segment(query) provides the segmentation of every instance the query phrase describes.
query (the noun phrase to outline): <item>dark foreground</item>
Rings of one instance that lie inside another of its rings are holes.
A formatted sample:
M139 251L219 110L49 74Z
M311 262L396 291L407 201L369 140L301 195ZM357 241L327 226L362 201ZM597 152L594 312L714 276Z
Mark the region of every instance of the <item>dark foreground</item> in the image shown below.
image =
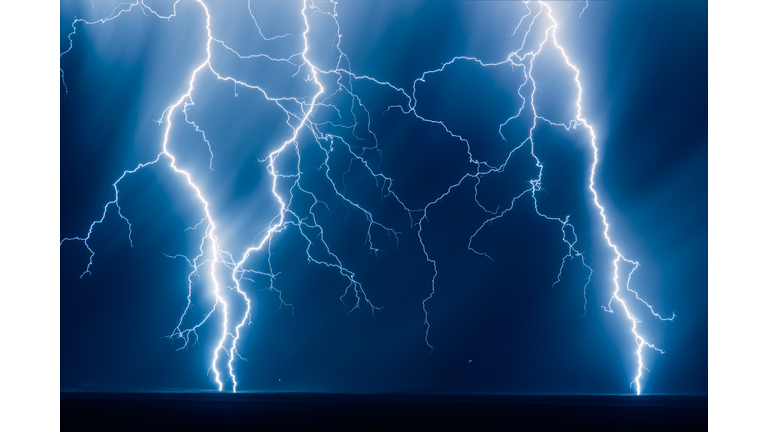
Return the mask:
M87 393L61 392L60 396L61 430L219 430L223 427L237 426L249 430L370 430L608 430L634 431L663 430L707 430L707 396L653 396L518 395L370 394L267 393L226 394L212 393Z

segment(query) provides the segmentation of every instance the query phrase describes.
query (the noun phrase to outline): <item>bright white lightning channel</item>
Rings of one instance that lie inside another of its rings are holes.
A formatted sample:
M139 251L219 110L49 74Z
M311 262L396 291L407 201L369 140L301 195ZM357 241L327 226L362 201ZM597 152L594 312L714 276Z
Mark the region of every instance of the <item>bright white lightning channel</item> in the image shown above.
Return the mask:
M612 313L613 300L619 302L632 326L632 333L637 346L637 374L631 384L639 395L643 368L642 349L646 347L662 352L638 333L638 320L620 295L622 287L631 293L662 321L675 319L662 317L628 285L638 263L624 257L609 236L609 224L594 185L598 156L595 131L582 116L579 73L555 38L557 25L549 5L540 1L534 9L525 1L527 12L518 22L512 34L525 30L521 46L498 63L485 63L473 57L455 57L438 69L427 71L414 81L410 92L375 78L353 73L348 59L341 49L341 34L334 1L318 3L308 0L303 1L301 13L304 22L303 49L280 59L263 54L243 55L212 35L210 25L211 14L203 0L188 0L200 5L206 16L206 59L191 72L187 91L162 113L159 123L165 123L162 150L155 159L124 172L114 184L115 198L104 206L101 218L91 224L87 236L66 238L61 241L81 241L90 252L90 260L81 278L91 271L94 253L89 244L94 226L103 222L112 205L128 226L132 246L130 221L123 215L119 202L119 184L126 176L166 158L174 172L184 177L203 208L205 216L193 229L204 227L205 231L196 256L172 255L185 259L192 269L188 276L188 304L169 338L182 340L184 349L198 340L196 331L218 309L223 318L220 340L214 350L211 366L219 390L223 390L222 374L217 367L222 351L228 359L226 372L232 381L232 390L236 392L235 356L242 360L237 349L242 327L251 319L250 299L241 288L241 280L259 276L269 278L269 289L279 294L280 306L293 307L283 301L282 294L273 284L277 273L272 269L271 252L275 234L292 227L297 229L307 242L306 256L309 261L335 270L349 282L340 299L346 305L345 298L354 294L355 303L348 313L367 305L374 316L381 309L374 306L355 275L331 250L325 240L325 233L314 213L316 206L327 207L301 181L301 148L298 138L301 130L308 130L326 157L321 169L337 197L364 215L368 223L365 244L373 254L381 250L373 244L372 230L377 230L399 239L400 233L378 222L372 213L347 197L345 185L339 185L331 178L329 161L336 145L347 151L350 160L349 167L356 162L362 165L380 188L382 200L389 199L408 214L427 261L433 268L430 294L422 302L427 347L434 349L429 340L430 323L427 305L436 293L439 265L430 255L422 235L430 208L466 182L474 182L476 205L489 215L468 240L467 250L492 260L491 256L473 246L474 238L482 231L513 210L517 200L530 193L537 214L559 226L567 249L554 284L560 283L566 259L577 259L590 271L584 286L584 314L587 313L586 290L592 276L592 268L588 266L584 254L576 248L576 231L568 216L561 218L549 216L539 211L537 197L545 168L536 155L533 134L539 121L571 131L581 126L589 130L593 155L589 184L594 203L602 218L604 239L614 253L614 291L605 310ZM172 115L181 107L185 121L201 134L210 154L209 167L213 169L213 151L204 131L188 117L187 109L194 105L193 96L197 74L206 69L219 80L232 83L237 96L237 86L257 92L283 110L293 135L268 155L266 168L272 179L272 193L280 208L258 240L236 258L221 246L216 234L216 225L207 201L189 173L176 165L176 158L168 148ZM474 62L485 68L505 64L523 69L526 78L517 91L522 102L517 113L499 126L499 133L506 142L502 129L509 122L520 118L527 104L533 113L533 123L525 140L514 145L503 164L494 166L473 156L469 141L449 129L444 122L421 115L418 110L417 89L430 75L440 73L456 62ZM440 125L448 135L466 144L468 160L476 167L421 208L408 208L393 190L394 180L374 170L366 157L366 152L380 153L377 136L370 129L370 112L351 88L354 81L365 81L387 87L405 97L409 103L390 107L421 121ZM211 48L214 43L242 59L260 58L296 66L294 76L305 75L317 88L317 92L305 98L271 97L263 88L218 73L211 61ZM574 74L574 82L579 89L574 118L566 124L553 122L539 115L534 104L537 88L534 73L537 56L548 42L557 48ZM504 171L515 152L526 150L535 159L539 174L529 181L530 187L512 199L507 207L490 210L480 202L477 191L483 177ZM336 26L335 49L338 56L334 69L323 70L308 60L310 16L320 14L331 18ZM208 280L217 301L200 321L191 326L185 326L185 319L192 304L192 280L206 266L210 267ZM119 5L109 16L95 21L75 20L68 38L70 45L62 56L71 50L78 25L104 24L134 10L166 20L174 18L179 0L174 3L173 14L162 16L140 1ZM215 269L217 264L231 271L232 288L241 297L245 307L243 315L231 323L227 303L221 292ZM320 107L335 110L342 119L340 108L334 104L333 97L343 94L352 100L351 113L355 123L314 122L313 116ZM357 128L363 126L373 139L373 145L357 149L340 136L320 130L325 125L350 130L356 138ZM269 273L246 268L245 262L253 253L267 249ZM295 174L283 174L276 169L275 162L286 151L293 153L297 158ZM300 214L291 206L295 193L308 197L313 201L307 214ZM266 38L259 25L248 0L248 10L260 37L267 42L293 35L287 34ZM619 265L622 261L634 266L624 282L620 281ZM329 258L321 259L310 253L310 246L319 245ZM536 20L547 20L543 34L532 34ZM278 182L287 182L292 185L287 196L278 192ZM367 119L360 121L354 111L355 104L363 110ZM541 39L528 49L528 37ZM323 78L331 78L332 82L322 85ZM68 93L62 69L62 83Z
M202 0L195 0L204 10L206 18L206 59L191 72L186 93L180 96L174 104L166 108L158 122L166 124L161 153L152 161L125 172L114 184L115 198L104 206L102 217L91 224L87 236L65 238L60 241L81 241L90 252L89 263L81 277L90 274L94 253L89 244L94 226L103 222L111 206L115 206L121 218L131 227L130 222L121 212L118 184L127 176L166 157L173 171L183 176L204 209L205 217L190 230L205 226L205 234L199 246L199 254L192 258L177 254L171 258L184 258L192 269L188 276L188 303L169 339L182 339L184 349L198 340L196 332L218 308L223 316L221 339L213 352L212 370L219 389L223 390L224 383L217 365L222 351L228 357L227 372L232 382L232 390L237 391L237 381L233 363L235 356L244 360L238 353L237 348L242 326L250 322L250 300L240 285L241 281L255 275L265 276L270 279L269 289L277 292L282 306L293 307L283 301L281 292L274 287L274 278L278 275L272 270L271 249L274 234L291 227L297 227L307 243L307 258L310 262L334 269L350 282L339 299L346 305L345 298L352 294L356 302L347 313L368 306L374 316L381 309L374 306L353 272L344 266L338 256L331 251L324 238L323 228L316 222L314 210L316 206L325 204L300 185L301 173L298 157L296 174L281 174L276 170L275 161L286 149L292 149L299 155L298 135L303 128L310 128L319 145L321 141L333 143L335 139L352 149L341 137L320 133L316 126L310 122L310 117L319 104L318 99L325 91L318 77L319 71L306 56L310 46L307 36L309 29L308 13L323 13L335 16L335 12L322 12L310 1L304 1L302 11L305 27L302 37L304 42L303 50L286 58L274 58L264 55L249 56L241 55L211 34L209 9ZM259 92L268 100L273 102L285 112L287 125L293 130L292 136L269 154L267 169L272 178L272 192L280 207L279 213L275 215L258 243L245 251L238 260L222 248L216 235L216 226L208 202L190 174L176 165L176 158L168 147L174 112L181 106L186 122L201 133L211 153L210 167L214 166L210 143L202 130L187 117L187 108L194 105L193 94L197 75L206 68L219 80ZM242 59L260 57L276 62L286 62L296 66L296 75L308 68L309 78L319 88L308 103L296 98L272 98L262 88L218 73L211 62L211 47L215 42ZM202 266L210 266L210 283L217 302L201 321L190 327L182 328L185 318L192 305L192 277L199 277ZM242 297L246 307L244 313L231 331L227 303L221 293L215 270L217 263L230 269L235 291ZM173 14L166 16L161 15L139 0L134 3L120 5L109 17L93 21L77 19L72 24L73 30L68 37L71 46L61 56L71 50L78 25L103 24L135 9L168 20L176 16L176 7L181 0L175 1ZM363 212L368 221L366 244L372 253L378 252L372 241L372 230L379 229L397 238L399 233L375 221L372 214L348 198L333 184L336 194L348 204ZM253 252L263 249L268 248L270 273L244 268L244 263ZM314 201L307 216L299 216L289 207L295 192L309 195ZM281 178L293 181L289 197L278 194L278 182ZM310 246L319 243L330 259L317 258L310 251ZM330 182L328 162L333 144L329 148L321 147L327 156L324 164L326 176ZM292 103L300 108L297 113L285 107ZM384 182L385 193L387 177L373 174ZM292 119L300 120L296 127L290 123ZM273 40L287 35L283 35L264 39ZM248 8L253 18L249 1Z
M611 305L614 300L620 303L627 319L631 322L632 327L631 331L637 346L635 354L637 358L637 374L630 384L630 388L634 385L637 395L641 393L640 381L644 369L642 353L643 348L648 347L661 353L665 352L639 335L637 326L640 322L631 311L626 301L620 297L621 287L634 294L635 298L645 305L656 318L665 321L670 321L675 318L675 314L668 318L664 318L654 311L651 305L640 298L637 292L629 287L631 276L640 264L625 257L609 236L610 229L604 207L600 204L598 194L595 188L595 175L598 162L598 150L594 128L582 116L582 88L579 79L579 71L570 61L563 48L557 43L556 34L557 23L552 15L552 8L544 2L539 2L547 11L547 16L552 24L546 31L547 37L551 34L553 44L560 52L566 63L575 73L574 81L578 88L578 97L575 103L577 109L575 119L568 125L561 124L557 125L569 130L581 126L586 127L590 134L590 141L593 151L593 160L590 173L589 188L593 196L593 203L599 210L603 226L603 236L607 244L616 255L613 261L614 271L614 291L606 307L602 307L607 311L613 313ZM630 263L633 267L623 284L620 282L619 267L620 262ZM554 125L552 122L536 115L536 119L540 119ZM532 72L533 61L531 61L529 77ZM534 91L531 96L531 103L533 107L533 97ZM588 3L582 11L580 17L586 8ZM546 38L541 47L546 42Z

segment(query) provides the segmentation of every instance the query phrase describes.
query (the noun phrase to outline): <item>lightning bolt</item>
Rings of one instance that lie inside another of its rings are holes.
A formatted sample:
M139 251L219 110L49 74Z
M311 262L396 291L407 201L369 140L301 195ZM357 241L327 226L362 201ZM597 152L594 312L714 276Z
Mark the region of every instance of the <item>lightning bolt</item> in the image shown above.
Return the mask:
M613 262L614 272L613 282L614 290L607 307L603 307L606 312L614 313L611 304L615 299L621 306L632 326L631 330L637 347L635 354L637 358L637 374L630 384L630 389L634 384L637 395L641 393L640 381L644 368L642 353L643 348L648 347L661 353L665 352L646 340L638 331L639 320L631 311L627 302L620 295L622 286L628 291L634 294L635 298L645 305L657 319L668 321L675 319L675 314L668 318L664 318L654 311L652 306L640 298L637 292L628 287L633 273L638 268L639 263L625 257L620 251L609 235L610 226L604 208L600 203L595 184L596 169L599 161L595 130L582 115L582 88L579 79L579 70L570 61L563 47L557 43L556 34L557 23L552 15L552 8L544 2L539 2L552 24L547 28L545 38L539 48L538 54L551 35L552 43L559 51L568 67L574 71L574 81L578 89L578 97L575 103L576 109L576 117L567 124L557 124L538 115L533 101L536 90L535 82L531 75L533 71L533 60L536 54L532 56L529 74L534 84L534 89L531 95L531 104L535 114L534 122L539 119L553 125L559 126L569 130L584 126L589 132L591 145L593 152L593 158L589 181L589 188L592 194L595 207L599 210L603 226L603 236L606 243L613 251L615 255ZM620 282L619 265L622 261L633 266L631 271L624 282ZM585 11L589 3L586 3L579 16ZM569 257L574 245L569 244ZM563 223L564 235L567 218ZM576 251L577 256L581 256L583 261L583 255ZM535 187L531 194L534 195L537 189ZM532 143L532 134L530 137Z
M367 305L374 316L381 309L372 303L353 271L346 267L325 241L323 227L317 223L315 208L325 204L301 184L301 158L297 158L295 173L284 174L277 169L276 163L280 156L292 151L300 157L298 137L302 130L310 129L326 157L323 165L327 179L332 183L336 195L354 208L364 213L368 221L367 244L372 253L379 252L373 243L372 230L381 229L396 238L400 233L376 221L371 213L345 196L330 177L328 164L335 140L345 144L351 152L353 148L340 137L322 133L310 117L322 103L319 99L326 91L320 81L319 73L332 73L319 70L307 56L310 45L307 36L310 30L309 17L313 12L334 15L335 11L321 11L312 1L304 1L301 13L304 19L303 50L285 58L276 58L265 55L242 55L212 35L210 24L211 15L204 1L195 0L206 14L206 59L191 72L186 92L164 110L158 122L165 125L161 151L155 159L124 172L114 184L115 198L104 206L101 218L92 223L86 236L65 238L60 241L81 241L90 253L89 263L81 277L91 273L94 253L89 244L94 226L103 222L112 206L128 225L130 238L130 221L122 214L119 199L119 184L129 175L164 160L173 171L183 177L196 196L205 214L204 218L191 229L204 228L204 235L198 248L199 253L191 258L184 255L166 255L172 258L184 258L192 269L187 278L188 285L187 305L169 339L182 339L181 350L198 341L197 331L217 309L223 316L220 341L213 351L213 360L208 371L212 371L219 390L223 390L222 373L217 366L222 351L227 358L227 373L232 382L232 391L237 389L234 361L236 357L243 360L237 350L242 327L251 321L250 300L241 287L241 281L252 276L264 276L270 279L270 290L277 292L281 306L293 307L282 300L282 293L273 285L277 274L272 270L271 257L274 235L291 227L296 227L307 242L307 261L334 269L350 282L339 299L346 305L345 297L353 294L355 302L348 313ZM238 260L223 247L216 233L217 226L208 201L190 173L177 165L177 158L169 148L169 137L174 124L172 120L174 113L181 109L185 121L202 135L210 153L209 168L213 169L214 161L210 143L202 129L188 117L188 109L193 106L196 78L204 71L212 73L218 80L261 93L265 99L276 104L286 114L286 123L293 131L293 135L274 149L263 162L268 162L266 169L272 179L272 193L280 208L257 243L243 252ZM273 62L286 62L296 66L295 76L306 71L309 79L318 89L309 101L291 97L272 97L261 87L218 73L211 60L211 48L217 44L242 59L264 58ZM215 304L198 323L185 327L184 322L192 306L193 277L199 278L204 267L209 267L208 283L216 299ZM177 0L172 14L163 16L141 1L120 5L110 16L94 21L76 19L68 36L70 46L61 56L71 51L78 25L104 24L134 10L168 20L176 17ZM246 306L243 314L231 324L227 303L216 273L217 264L229 269L234 291L241 297ZM270 272L266 273L248 268L245 263L252 254L267 248ZM290 207L295 193L309 195L313 201L307 216L302 216ZM280 195L279 184L283 179L291 182L289 196ZM289 36L285 35L268 38L264 36L248 2L248 9L261 36L266 41ZM320 244L328 258L316 257L310 247ZM322 147L321 142L329 143L329 147ZM378 179L391 180L377 174ZM356 154L356 160L364 160Z
M293 308L274 284L279 273L272 266L272 250L276 235L292 228L306 240L306 261L335 271L348 282L339 298L349 314L367 307L374 318L381 309L372 302L355 272L345 265L326 240L326 233L315 212L322 208L330 213L330 207L303 178L302 149L314 144L325 157L317 169L336 199L365 218L367 227L364 244L373 255L383 250L374 243L374 231L394 238L397 246L403 233L379 221L374 213L348 196L345 180L355 164L376 182L382 200L406 213L419 241L425 259L432 269L431 290L422 303L425 330L424 341L431 351L428 303L437 294L439 265L423 236L430 210L463 184L474 184L474 202L488 216L467 240L467 251L494 261L493 257L473 244L478 234L513 211L518 200L530 197L536 214L559 228L565 250L553 287L561 281L566 261L576 259L590 272L583 287L584 298L583 315L587 314L587 292L593 273L583 252L577 248L578 236L569 216L555 217L540 211L538 198L544 176L544 165L536 154L534 132L541 122L569 131L584 127L589 133L593 156L589 180L592 202L602 218L604 240L614 254L614 290L604 310L612 313L615 300L626 315L637 349L637 374L630 384L639 393L644 368L642 353L645 347L664 353L638 333L639 322L622 293L631 292L656 318L666 321L675 319L662 317L628 284L639 263L625 257L609 235L610 225L594 185L599 155L595 130L582 115L582 90L578 71L556 40L557 23L547 2L525 2L526 13L517 23L512 35L523 29L522 45L499 62L487 63L473 57L457 56L436 69L423 72L408 90L370 76L355 74L341 47L342 35L336 10L337 2L302 1L301 13L304 29L299 38L289 33L268 37L263 33L249 0L246 6L257 33L265 43L291 37L303 42L301 50L281 57L240 52L212 34L210 11L204 0L186 0L199 6L205 14L206 58L189 73L186 93L178 96L173 104L165 108L157 122L165 126L161 150L155 158L126 171L113 183L114 199L104 204L100 218L91 223L87 235L61 239L80 242L89 250L89 261L81 278L91 273L95 253L89 243L95 226L104 222L109 211L116 211L129 228L129 240L133 247L131 222L123 214L119 199L120 183L127 177L149 166L164 164L184 179L196 198L204 215L192 229L204 231L195 256L166 254L170 258L183 258L191 270L187 275L187 305L168 339L181 341L180 351L199 341L197 331L218 310L222 318L220 338L212 353L211 370L219 390L224 390L224 374L232 381L232 391L237 391L236 362L245 360L238 352L243 326L251 324L251 301L240 283L260 277L269 280L268 290L277 294L281 307ZM217 235L216 214L191 171L179 167L176 154L169 147L174 115L200 134L209 154L208 169L214 170L214 149L204 130L189 116L196 91L196 82L200 74L210 74L220 82L232 84L235 98L240 90L252 92L281 109L292 133L261 160L271 179L271 193L279 208L263 231L257 235L251 246L239 253L230 253ZM523 142L514 143L504 162L496 166L475 156L469 141L449 128L444 121L420 113L417 96L419 86L424 85L428 79L459 63L472 63L485 68L505 66L523 71L524 80L517 90L520 101L519 110L498 127L498 133L506 143L503 127L513 121L529 119L532 123ZM378 171L376 160L382 161L378 138L371 128L371 114L353 88L356 82L367 82L394 92L408 102L387 107L422 122L439 126L449 137L465 144L467 161L475 168L420 207L407 206L394 190L394 179ZM536 58L548 44L556 48L574 75L573 82L579 89L571 121L558 123L538 114L536 103L537 89L536 72L540 66ZM292 67L292 80L301 77L316 88L313 93L300 97L276 96L262 86L221 73L212 60L212 48L243 61L260 60ZM537 175L529 180L528 187L502 208L491 209L482 204L477 192L483 178L506 171L509 161L524 151L534 159ZM135 11L168 21L176 17L179 0L173 3L173 13L163 16L140 0L119 5L107 17L92 21L74 19L68 47L59 58L72 51L78 26L102 25ZM311 23L318 16L332 21L335 32L331 49L336 65L324 68L314 61L310 37ZM207 271L206 285L216 300L199 321L189 323L194 281L202 278ZM348 168L338 181L331 173L331 159L348 157ZM260 271L249 265L250 258L264 251L269 271ZM245 307L241 315L230 316L229 305L236 298ZM619 269L622 262L633 267L623 281ZM305 209L295 203L299 197L312 203ZM228 279L233 299L224 291L223 279ZM61 78L66 97L69 91L61 68ZM296 159L289 169L282 166L290 158ZM540 32L533 29L536 22L545 24ZM217 269L225 268L225 275L219 276ZM226 370L219 369L225 359ZM588 8L587 2L578 17ZM352 139L365 144L354 145ZM348 306L350 296L355 304ZM306 142L306 132L312 137Z

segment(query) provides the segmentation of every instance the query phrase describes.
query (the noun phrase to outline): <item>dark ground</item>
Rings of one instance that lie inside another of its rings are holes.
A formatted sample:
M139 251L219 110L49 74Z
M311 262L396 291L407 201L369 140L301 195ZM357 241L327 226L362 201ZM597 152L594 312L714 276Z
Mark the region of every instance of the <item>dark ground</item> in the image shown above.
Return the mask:
M620 395L591 396L583 395L384 394L256 393L96 393L60 392L61 430L217 430L233 426L254 430L397 430L619 430L623 431L668 430L707 430L708 396L628 396Z

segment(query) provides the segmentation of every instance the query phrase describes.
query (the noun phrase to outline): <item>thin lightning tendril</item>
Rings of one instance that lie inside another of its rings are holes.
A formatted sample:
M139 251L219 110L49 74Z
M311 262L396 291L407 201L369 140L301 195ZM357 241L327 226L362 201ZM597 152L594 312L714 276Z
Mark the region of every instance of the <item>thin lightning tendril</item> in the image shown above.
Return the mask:
M379 222L373 213L347 196L346 178L354 165L362 167L379 188L382 202L387 199L407 213L426 261L432 267L431 290L422 302L425 330L424 340L431 352L435 348L429 341L430 324L427 304L435 296L439 276L438 265L423 237L430 210L462 185L474 183L474 202L488 216L468 239L467 251L494 261L492 256L472 245L479 233L514 210L517 201L529 195L538 216L559 225L566 250L554 286L561 282L566 260L578 259L589 272L584 288L583 318L587 313L587 288L594 273L583 254L576 246L578 238L569 217L551 217L539 209L537 193L541 191L544 166L535 153L534 131L540 122L570 131L582 126L589 131L593 153L589 184L593 202L601 217L605 242L614 253L614 290L605 311L613 313L612 304L618 302L629 320L636 345L637 374L631 384L640 395L640 381L644 367L642 353L644 346L664 353L638 333L638 320L620 294L623 289L628 291L660 320L674 320L660 315L628 285L639 264L623 256L610 237L608 220L595 188L595 175L598 162L598 150L595 131L582 116L580 71L572 64L556 39L557 23L548 4L539 1L536 11L525 1L527 12L518 22L512 34L524 29L521 46L500 62L486 63L474 57L456 56L439 68L424 72L412 84L410 91L372 77L353 73L349 60L341 49L342 36L336 10L337 3L304 0L301 12L303 19L302 50L283 57L274 57L261 53L244 55L213 36L210 25L211 15L204 0L188 0L200 5L206 16L206 59L191 72L186 92L164 110L157 122L165 125L161 151L155 159L125 171L113 184L115 198L104 205L101 218L92 222L85 237L68 237L60 241L81 241L90 253L89 262L80 278L91 273L95 253L89 243L95 226L103 223L112 205L128 226L130 243L133 247L131 222L123 215L119 200L119 185L122 180L141 169L166 160L173 171L183 177L201 205L205 216L187 231L203 228L203 234L194 257L165 254L170 258L183 258L191 269L187 276L187 304L169 338L182 341L181 350L199 342L197 331L218 310L222 317L221 337L214 350L210 368L220 391L224 389L223 373L217 366L221 352L227 357L226 374L232 381L232 391L237 389L235 357L244 361L238 350L242 327L251 323L251 300L241 286L243 279L254 283L257 276L270 280L268 290L276 293L281 307L293 308L274 283L278 275L272 264L272 249L276 234L295 228L306 242L307 262L333 269L349 282L339 298L349 314L368 306L374 319L381 308L373 304L355 273L345 266L326 241L324 228L318 222L316 210L323 208L330 212L328 204L318 198L302 180L300 132L308 131L325 157L319 168L336 196L347 208L362 214L367 222L367 232L363 241L370 253L377 255L383 250L374 245L373 232L378 231L394 238L398 246L401 233ZM236 97L240 88L259 93L282 110L293 133L262 160L272 180L271 192L280 209L238 260L220 244L210 205L190 173L176 166L176 157L168 148L173 115L180 107L185 122L201 135L210 155L209 169L214 170L214 149L204 130L189 117L188 109L194 107L195 78L204 70L213 74L217 80L232 84ZM510 122L521 118L526 106L533 112L533 123L523 141L514 145L501 165L495 166L474 156L469 141L451 130L443 121L428 118L418 112L417 89L432 75L444 72L446 68L461 62L474 63L484 68L503 66L523 69L525 79L516 92L521 101L518 111L499 126L498 132L506 143L502 128ZM394 180L379 172L371 159L382 159L377 136L371 129L371 114L352 87L358 81L368 82L392 90L406 99L407 103L388 107L423 122L440 126L450 138L461 141L466 147L468 161L474 168L421 208L409 208L393 190ZM535 102L537 87L534 77L535 60L546 44L553 44L573 72L578 94L575 117L567 123L556 123L538 114ZM218 73L211 60L212 45L242 60L259 59L295 66L293 77L303 76L316 87L316 93L304 98L271 96L264 88ZM526 151L534 160L539 174L528 181L529 187L510 201L507 206L489 209L479 201L478 189L483 177L503 172L517 151ZM333 47L338 54L335 67L325 70L310 61L310 21L316 13L332 19L336 30ZM78 25L105 24L137 9L145 15L167 20L176 17L177 0L170 15L163 16L139 0L118 5L107 17L92 21L75 19L68 37L69 45L59 58L72 50ZM193 326L185 324L192 307L193 281L203 278L202 271L207 268L215 303ZM227 303L217 276L216 266L227 268L233 285L230 289L242 298L245 309L241 317L230 317ZM347 171L341 174L341 185L331 177L331 157L343 154L350 159ZM258 251L266 251L269 273L246 267L247 260ZM289 33L270 37L264 35L249 0L247 10L260 37L266 42L295 36ZM276 164L279 158L291 156L296 158L295 173L281 173ZM312 201L308 211L302 215L292 205L298 194ZM340 120L314 121L319 110L333 111ZM327 130L346 130L365 146L356 146L342 136ZM619 267L622 262L632 266L625 283L621 282ZM546 20L543 36L532 35L536 20ZM542 38L538 46L526 51L529 36ZM319 247L327 257L322 259L311 252L312 246ZM342 110L347 110L354 121L350 124L343 122ZM290 185L288 195L281 194L278 187L286 182ZM351 101L347 108L337 105L336 99ZM61 78L66 98L68 91L61 68ZM354 306L348 307L345 299L354 296ZM586 1L580 19L588 6Z

